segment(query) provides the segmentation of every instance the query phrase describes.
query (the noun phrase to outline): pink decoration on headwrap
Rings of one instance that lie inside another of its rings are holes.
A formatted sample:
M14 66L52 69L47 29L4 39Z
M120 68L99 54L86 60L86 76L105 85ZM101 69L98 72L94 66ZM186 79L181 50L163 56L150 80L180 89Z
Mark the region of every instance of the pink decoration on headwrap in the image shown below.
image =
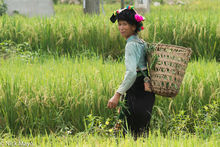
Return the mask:
M144 20L144 19L141 15L135 14L135 18L137 22L140 22Z
M144 30L144 27L142 25L141 30Z

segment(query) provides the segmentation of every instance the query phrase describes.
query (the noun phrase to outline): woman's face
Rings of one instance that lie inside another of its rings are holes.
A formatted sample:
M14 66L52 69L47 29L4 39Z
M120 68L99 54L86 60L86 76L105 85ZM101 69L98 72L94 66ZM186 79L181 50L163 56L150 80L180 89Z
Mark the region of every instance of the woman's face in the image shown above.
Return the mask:
M121 34L124 38L128 39L130 36L135 34L136 26L134 25L129 24L128 22L123 20L119 20L118 23L118 28Z

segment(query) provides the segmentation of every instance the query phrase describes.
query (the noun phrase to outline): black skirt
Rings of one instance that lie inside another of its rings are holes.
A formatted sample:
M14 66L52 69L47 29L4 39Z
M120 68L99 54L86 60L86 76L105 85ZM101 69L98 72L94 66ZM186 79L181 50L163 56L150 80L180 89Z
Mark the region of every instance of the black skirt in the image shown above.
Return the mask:
M130 89L126 92L125 100L125 104L126 108L122 108L122 113L125 115L124 120L124 133L126 133L129 129L135 137L137 136L146 135L146 132L148 135L150 121L153 107L155 99L155 94L151 92L148 92L144 91L144 76L140 75L142 76L137 77L134 83Z

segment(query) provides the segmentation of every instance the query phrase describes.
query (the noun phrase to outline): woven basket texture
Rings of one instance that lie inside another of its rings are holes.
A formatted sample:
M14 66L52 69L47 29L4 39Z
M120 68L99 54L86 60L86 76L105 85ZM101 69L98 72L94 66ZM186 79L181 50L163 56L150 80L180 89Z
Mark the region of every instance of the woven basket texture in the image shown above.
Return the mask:
M152 60L155 55L157 56L157 61L153 69L149 68L150 76L151 78L152 90L155 94L167 97L174 97L178 94L182 81L184 77L186 68L190 58L192 51L190 48L187 48L179 46L174 45L162 44L153 44L155 47L154 51L147 55L148 61L148 66L150 67Z

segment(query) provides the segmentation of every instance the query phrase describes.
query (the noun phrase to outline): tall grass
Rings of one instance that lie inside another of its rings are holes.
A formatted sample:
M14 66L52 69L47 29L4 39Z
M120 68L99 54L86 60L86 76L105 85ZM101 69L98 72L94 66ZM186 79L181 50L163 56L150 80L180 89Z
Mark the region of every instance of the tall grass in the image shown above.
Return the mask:
M72 128L73 132L84 131L84 125L83 121L86 116L91 113L101 116L105 118L115 115L115 110L109 110L106 106L108 100L114 93L123 79L125 69L123 63L110 60L103 60L99 57L95 57L91 59L84 58L81 56L75 59L69 58L62 58L54 59L50 57L37 59L34 61L27 63L19 59L4 60L0 59L0 129L6 132L12 132L16 134L20 132L29 134L31 132L35 133L54 132L67 128ZM157 96L156 103L154 109L152 121L152 128L156 128L166 132L172 125L172 120L180 111L184 110L189 115L193 117L198 110L204 106L215 101L216 101L219 108L220 88L220 65L216 61L208 62L208 63L203 60L190 63L189 64L180 92L175 99L168 99ZM198 121L192 118L189 122ZM219 112L215 117L219 118Z
M1 139L0 145L5 146L39 146L43 147L52 146L56 147L63 146L70 146L79 147L83 146L90 147L98 146L99 147L103 146L110 147L119 147L117 146L124 147L136 147L143 146L158 147L162 146L177 147L181 146L182 147L187 147L191 146L196 147L216 147L220 145L219 139L217 136L213 136L209 139L204 140L196 136L190 135L181 136L177 136L169 135L165 137L156 134L152 134L147 138L140 138L136 141L134 141L132 137L129 136L125 138L104 137L89 135L80 134L75 136L69 135L60 136L56 136L56 134L52 134L54 135L47 135L43 136L39 135L35 137L27 137L21 136L18 138L14 138L9 135L5 135L2 140Z
M92 52L107 57L109 56L118 57L122 56L124 47L125 41L120 35L117 29L117 24L112 24L109 19L115 9L120 8L120 4L108 5L105 5L106 15L94 16L83 14L81 6L71 5L55 5L55 9L56 13L55 17L49 18L28 18L21 16L13 16L15 17L4 16L0 17L0 41L7 40L12 40L18 43L29 42L35 51L41 49L39 51L54 54L69 54L73 56L76 54L84 52ZM211 1L198 1L182 6L173 6L165 5L158 7L151 6L151 13L145 15L146 19L144 23L145 30L139 35L148 42L158 42L162 40L163 43L174 44L193 48L193 58L197 58L202 57L206 59L215 59L220 60L220 8L220 3L216 0Z

